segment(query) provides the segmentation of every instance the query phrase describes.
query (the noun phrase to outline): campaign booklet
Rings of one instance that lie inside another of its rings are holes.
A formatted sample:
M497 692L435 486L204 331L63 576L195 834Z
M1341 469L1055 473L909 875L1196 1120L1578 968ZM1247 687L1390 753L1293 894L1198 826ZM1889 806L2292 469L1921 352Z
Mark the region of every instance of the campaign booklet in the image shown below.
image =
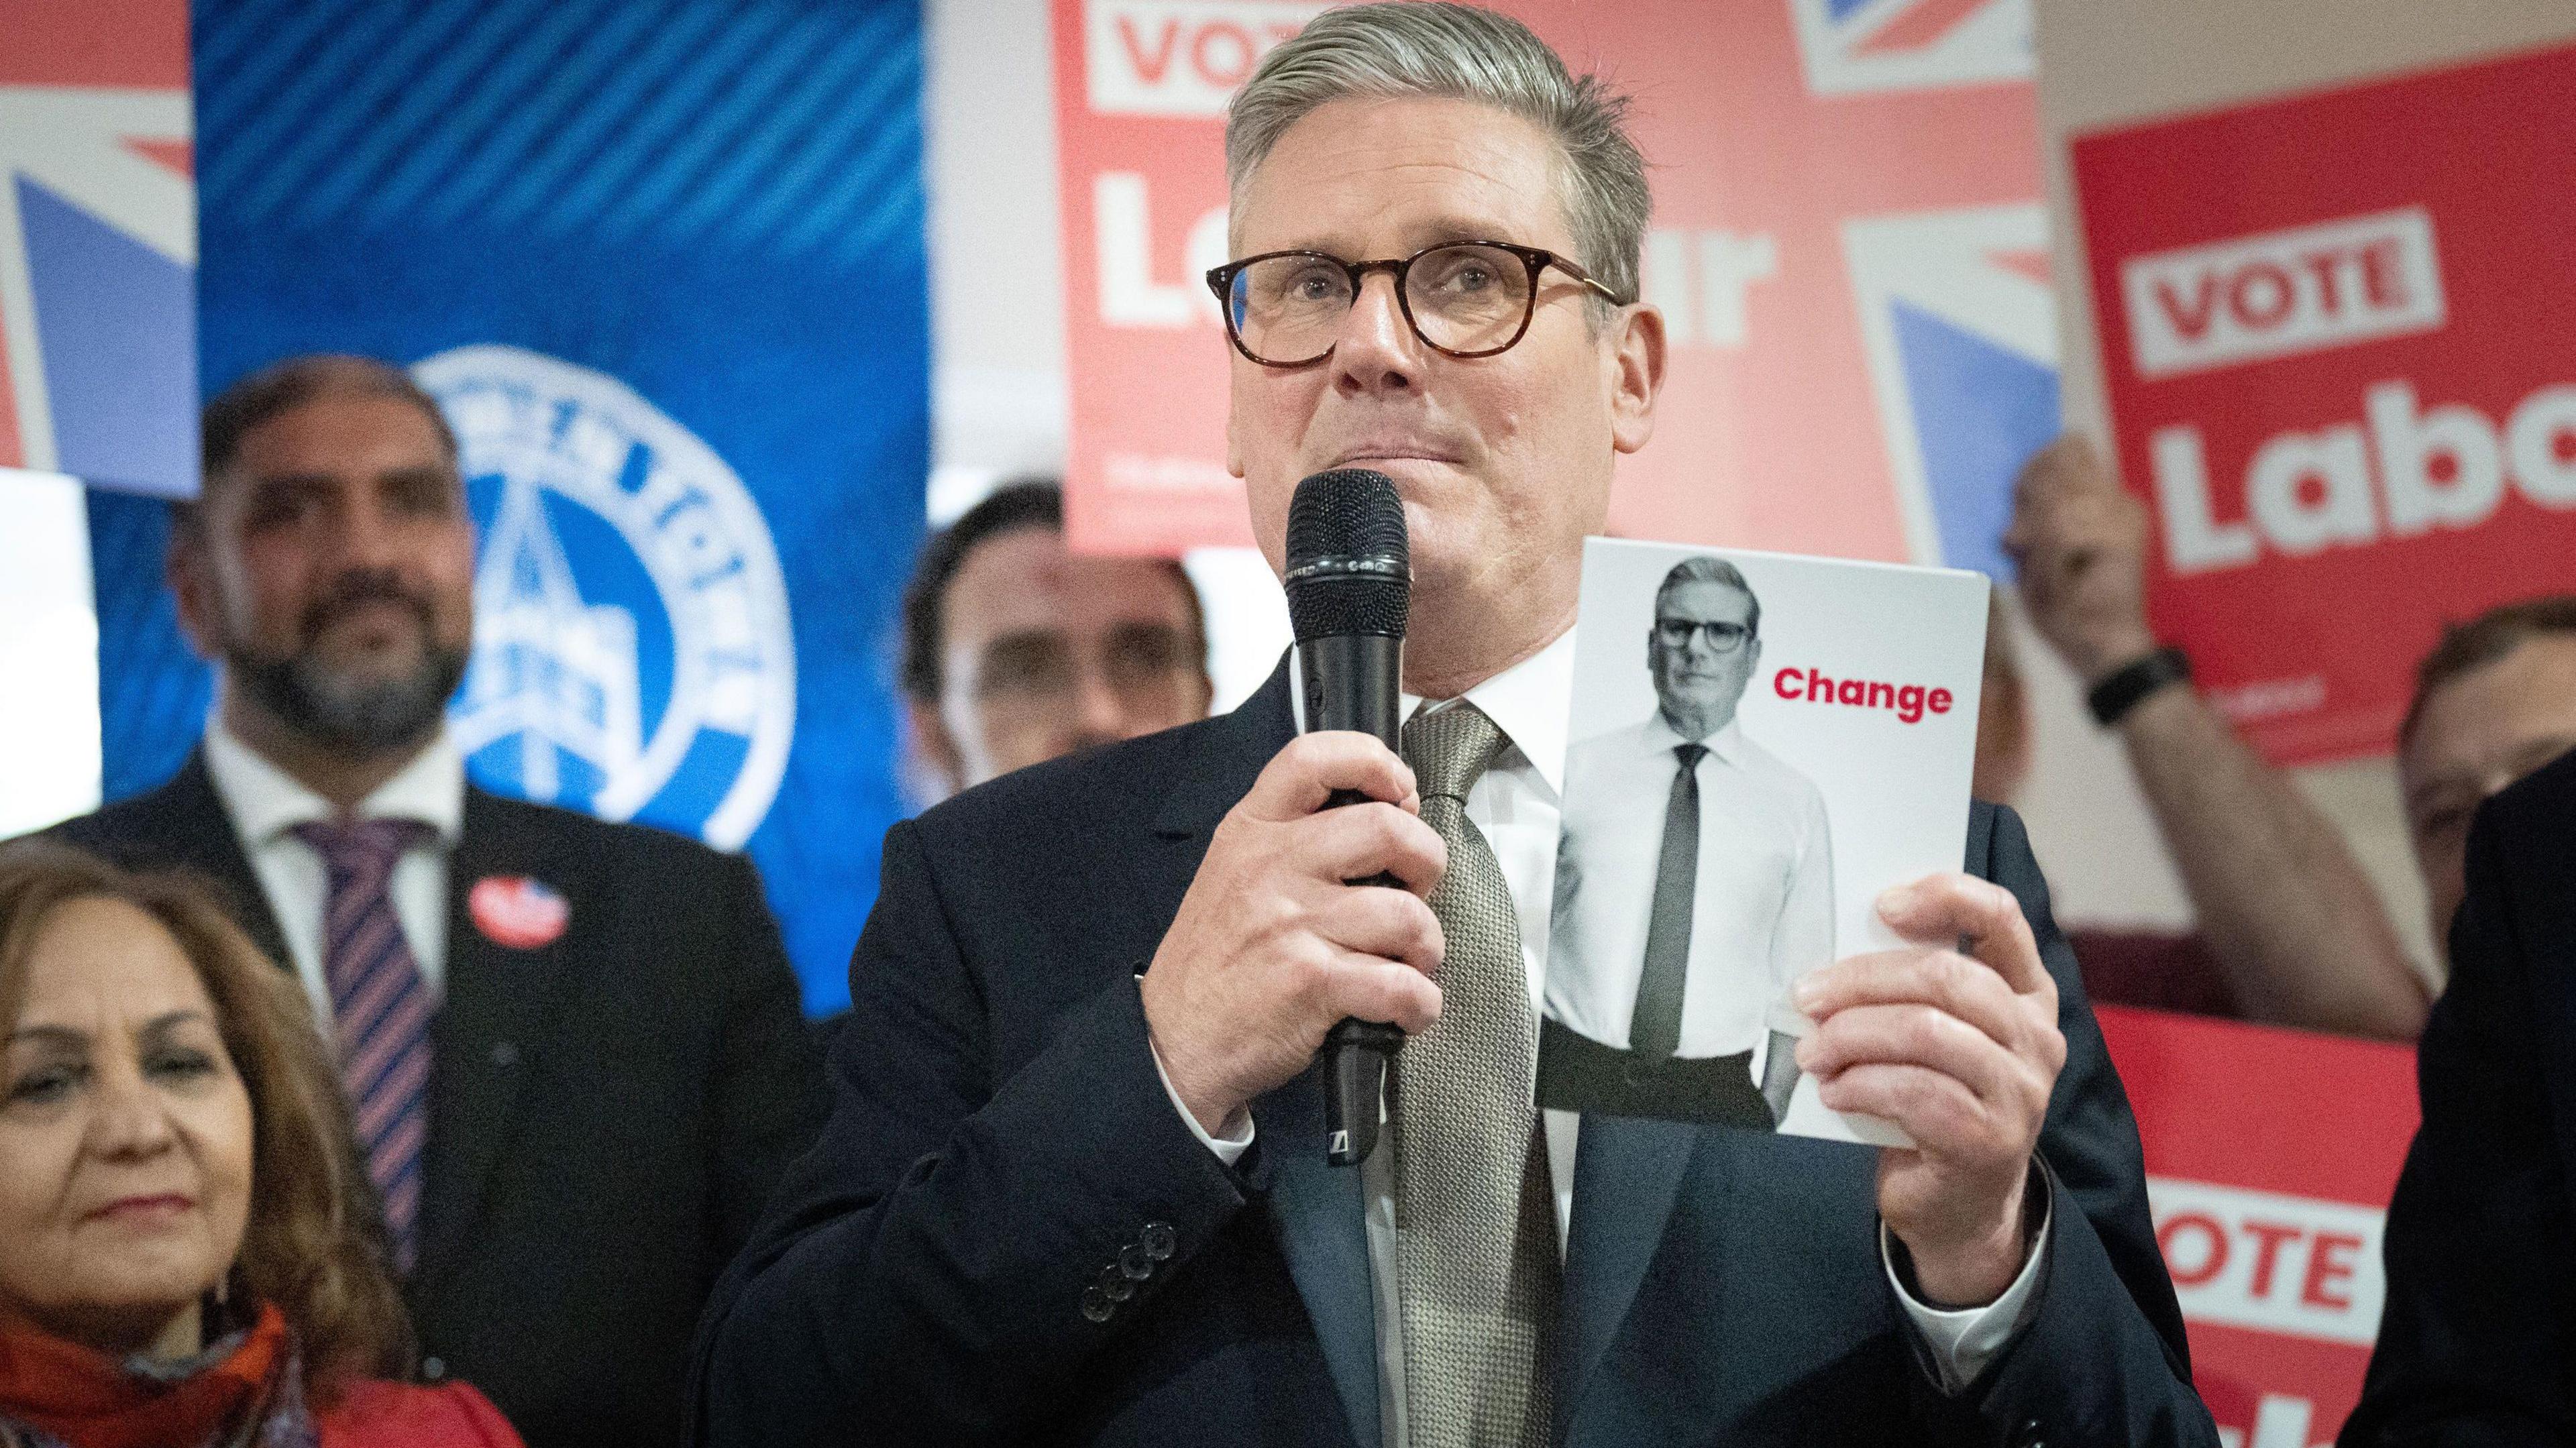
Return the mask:
M1911 1145L1891 1122L1827 1109L1794 1061L1795 1042L1816 1028L1790 1002L1797 978L1842 958L1905 944L1873 909L1880 892L1963 864L1990 583L1971 572L1596 538L1586 541L1537 1077L1537 1102L1547 1108L1685 1120L1882 1145Z

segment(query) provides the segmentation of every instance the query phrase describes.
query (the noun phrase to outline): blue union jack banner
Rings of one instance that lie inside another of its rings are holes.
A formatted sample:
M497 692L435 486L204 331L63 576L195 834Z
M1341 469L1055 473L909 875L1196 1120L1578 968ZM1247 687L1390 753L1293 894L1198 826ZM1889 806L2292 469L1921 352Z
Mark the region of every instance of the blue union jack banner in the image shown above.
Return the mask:
M847 957L873 896L880 834L900 812L887 640L922 521L929 430L927 289L920 128L920 10L915 0L199 0L194 15L203 225L201 354L209 391L290 354L347 350L408 366L454 425L479 540L476 648L449 722L475 781L496 791L683 833L756 861L815 1010L845 1001ZM93 491L89 517L100 624L103 791L114 799L165 779L199 736L209 683L180 640L160 574L166 507Z
M185 3L13 0L0 10L0 466L67 473L106 485L169 494L193 493L196 473L195 274L197 246Z

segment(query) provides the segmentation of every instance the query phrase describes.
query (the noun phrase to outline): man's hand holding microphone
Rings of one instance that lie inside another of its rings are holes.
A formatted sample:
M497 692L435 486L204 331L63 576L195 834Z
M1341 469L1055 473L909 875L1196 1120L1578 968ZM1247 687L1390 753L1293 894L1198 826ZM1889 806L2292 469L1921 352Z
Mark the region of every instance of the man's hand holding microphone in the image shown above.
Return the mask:
M1392 1023L1410 1034L1426 1029L1440 1014L1441 995L1433 979L1443 951L1442 931L1425 899L1445 868L1445 847L1420 816L1412 771L1383 742L1355 731L1300 735L1276 756L1216 829L1210 847L1143 980L1144 1009L1151 1037L1175 1094L1207 1133L1224 1136L1254 1099L1307 1069L1332 1028L1345 1017ZM1345 789L1366 795L1367 802L1329 809L1328 800ZM1347 883L1384 872L1403 882L1402 887Z

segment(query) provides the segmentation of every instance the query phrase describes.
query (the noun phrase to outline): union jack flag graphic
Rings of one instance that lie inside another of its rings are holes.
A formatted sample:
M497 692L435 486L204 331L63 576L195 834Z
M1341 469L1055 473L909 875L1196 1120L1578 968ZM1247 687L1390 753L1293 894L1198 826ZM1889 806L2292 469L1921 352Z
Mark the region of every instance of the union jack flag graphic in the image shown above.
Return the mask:
M2030 79L2032 61L2030 0L1792 0L1808 85L1817 93L1827 95Z
M195 210L185 0L14 0L0 11L0 466L66 473L113 487L176 495L194 492L196 475Z
M1645 287L1671 322L1678 393L1729 398L1736 409L1727 425L1692 434L1693 417L1675 418L1675 440L1714 477L1736 480L1712 520L1689 517L1690 496L1641 508L1626 526L1647 537L1688 529L1769 548L1911 560L2008 574L1999 546L2018 466L2059 428L2056 340L2031 62L2029 0L1731 0L1704 13L1707 75L1696 91L1666 77L1662 105L1689 140L1684 163L1658 179L1658 224L1686 230L1649 239ZM1670 260L1700 257L1697 288L1684 289Z

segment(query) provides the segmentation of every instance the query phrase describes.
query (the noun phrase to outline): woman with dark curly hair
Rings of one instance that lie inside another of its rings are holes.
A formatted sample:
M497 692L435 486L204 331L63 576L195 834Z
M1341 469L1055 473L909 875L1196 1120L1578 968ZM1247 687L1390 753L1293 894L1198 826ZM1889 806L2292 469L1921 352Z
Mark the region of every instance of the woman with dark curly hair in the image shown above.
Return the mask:
M370 1187L355 1165L346 1105L294 979L265 959L200 888L180 878L129 874L57 846L23 845L0 851L0 1446L20 1448L517 1448L519 1437L471 1386L405 1386L410 1345L403 1307L388 1275Z

